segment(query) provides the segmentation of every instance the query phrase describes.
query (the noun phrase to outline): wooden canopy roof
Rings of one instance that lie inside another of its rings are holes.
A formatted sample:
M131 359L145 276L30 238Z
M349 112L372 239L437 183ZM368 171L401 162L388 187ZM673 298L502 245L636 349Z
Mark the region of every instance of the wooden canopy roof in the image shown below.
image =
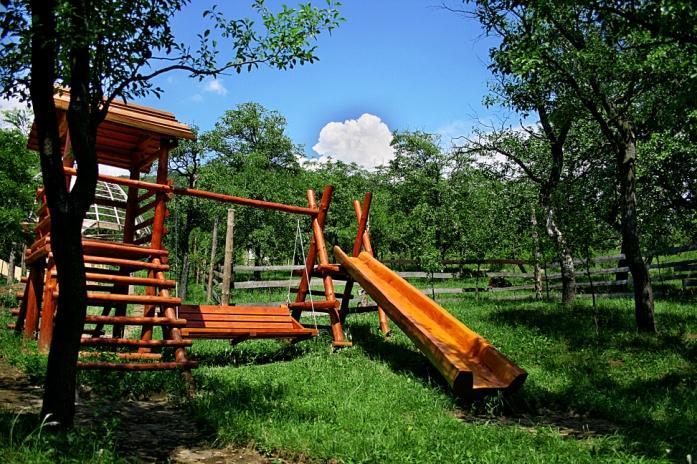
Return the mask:
M127 104L113 101L110 106L106 117L97 130L97 157L99 163L126 169L136 166L142 172L148 172L152 164L157 158L162 139L195 139L195 135L188 126L177 121L172 113L131 103ZM54 100L60 120L60 133L62 145L67 137L67 124L66 115L71 95L67 91L54 96ZM36 128L32 127L27 148L38 150Z

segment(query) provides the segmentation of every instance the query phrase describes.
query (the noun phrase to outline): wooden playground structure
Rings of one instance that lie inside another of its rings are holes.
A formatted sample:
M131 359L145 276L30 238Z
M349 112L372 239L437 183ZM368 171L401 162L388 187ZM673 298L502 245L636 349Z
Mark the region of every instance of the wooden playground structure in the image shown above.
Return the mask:
M129 178L100 175L99 180L122 186L127 190L127 199L95 198L95 205L123 210L123 232L100 238L83 238L89 308L81 341L84 348L77 365L83 369L138 370L189 369L198 364L189 359L186 349L197 339L226 339L235 342L258 338L277 338L297 341L316 336L318 330L302 326L300 319L304 311L328 313L334 347L351 346L344 334L344 320L356 309L349 307L352 286L358 282L380 305L361 308L360 312L377 311L381 332L389 333L388 316L408 335L436 366L457 393L465 394L473 389L507 389L522 384L525 374L484 340L423 295L418 298L408 285L374 259L367 225L372 197L368 192L362 202L353 202L358 224L353 250L349 256L336 246L334 253L340 264L331 264L324 236L324 228L333 193L333 186L326 186L318 200L314 190L307 190L308 206L296 206L174 186L168 178L168 155L180 139L194 139L194 134L170 113L141 106L114 102L97 133L97 156L99 164L128 169ZM170 292L176 282L167 278L169 254L163 243L168 201L175 195L189 196L301 216L309 219L311 237L303 269L295 272L301 278L294 300L276 307L257 305L186 305ZM26 253L25 260L29 273L12 329L29 337L37 337L40 351L46 352L50 346L59 292L51 245L50 216L43 189L39 189L35 240ZM66 183L76 175L66 120L66 111L70 96L63 94L55 97L60 125ZM323 292L312 291L310 287L313 276L322 280ZM141 174L149 172L156 165L155 182L141 181ZM334 280L346 280L344 294L336 296ZM164 361L162 349L174 349L173 361ZM28 148L37 149L36 134L32 131Z

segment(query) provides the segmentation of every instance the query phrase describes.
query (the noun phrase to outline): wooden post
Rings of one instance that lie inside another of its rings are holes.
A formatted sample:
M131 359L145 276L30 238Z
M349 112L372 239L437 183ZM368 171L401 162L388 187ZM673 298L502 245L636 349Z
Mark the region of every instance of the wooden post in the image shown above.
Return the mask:
M358 200L354 200L354 209L359 225L353 252L354 257L359 255L361 247L370 255L374 257L374 253L370 239L368 228L369 212L372 199L372 192L367 192L362 206ZM378 305L377 309L380 329L383 334L387 335L390 331L387 316L382 308ZM345 294L350 294L353 286L353 280L349 279L346 283ZM342 314L348 313L348 300L346 300L346 305L343 304L345 300L342 300Z
M218 218L216 217L214 221L212 235L211 253L210 258L208 278L206 298L208 303L210 303L212 298L213 282L214 273L215 267L215 260L217 249Z
M16 243L12 241L10 248L10 252L7 265L8 269L7 279L6 282L10 285L14 283L15 263L15 253Z
M156 199L155 204L150 247L154 249L162 249L162 241L164 233L164 222L167 215L167 205L166 207L167 196L164 191L158 191L155 195ZM163 139L158 156L156 183L162 185L167 185L168 167L168 155L169 151L167 142ZM153 326L143 326L141 333L141 339L148 340L152 339ZM154 317L156 312L156 307L153 305L145 305L143 313L144 317ZM146 287L146 295L154 295L155 291L154 287ZM158 272L150 270L149 277L154 278L158 278ZM142 347L137 351L142 352L147 352L151 349L147 347ZM159 265L162 261L158 258L154 258L152 262ZM163 291L169 292L165 290L160 290L161 295ZM164 280L164 273L162 273L163 278Z
M329 309L329 314L334 346L350 346L351 343L346 341L343 334L343 328L338 306L336 306L336 299L334 286L332 277L328 274L323 274L323 279L325 295L327 303L335 303L334 309ZM321 265L328 266L330 263L323 232L323 224L320 225L319 216L312 219L312 229L315 240L316 251ZM320 204L320 214L326 216L333 193L333 187L327 186L324 190ZM308 190L308 200L310 208L316 209L316 200L314 190ZM309 290L309 281L308 283L308 292Z
M234 209L230 208L227 212L227 225L225 241L225 248L223 272L223 277L221 293L221 305L228 306L230 299L230 284L234 261L234 242Z
M39 311L41 306L43 289L44 263L42 262L32 267L32 271L29 278L25 292L24 304L24 335L29 338L33 338L34 334L38 327L39 321Z
M134 186L129 186L128 189L124 221L123 238L123 243L129 244L133 243L135 236L135 221L137 216L138 204L138 188ZM124 326L120 324L115 324L112 328L112 336L115 338L122 338L124 333ZM114 314L117 316L125 316L127 312L127 305L122 303L114 306ZM137 166L133 166L130 170L130 180L139 181L140 177L140 172ZM127 293L128 285L116 285L114 289L114 293ZM130 274L130 270L122 266L120 269L120 275L126 275ZM154 294L154 288L146 287L146 294ZM108 314L106 305L103 310Z
M41 353L48 353L53 333L53 324L57 303L57 299L53 297L53 293L57 288L57 279L52 275L55 268L54 260L50 260L46 269L43 298L43 302L41 312L38 348Z
M327 211L333 194L333 186L326 186L322 196L322 205L326 205L325 209L320 209L316 217L312 217L313 228L306 261L306 267L301 277L295 302L300 303L304 302L309 291L309 286L315 263L317 259L318 253L317 239L314 233L314 225L315 221L319 226L322 231L325 224ZM295 319L299 321L302 311L301 309L294 308L292 314ZM314 192L309 189L307 193L309 202L310 197L314 198Z
M532 228L533 250L534 278L534 294L536 300L542 299L542 284L541 277L540 258L539 237L537 228L538 224L536 214L535 207L531 205L531 222Z

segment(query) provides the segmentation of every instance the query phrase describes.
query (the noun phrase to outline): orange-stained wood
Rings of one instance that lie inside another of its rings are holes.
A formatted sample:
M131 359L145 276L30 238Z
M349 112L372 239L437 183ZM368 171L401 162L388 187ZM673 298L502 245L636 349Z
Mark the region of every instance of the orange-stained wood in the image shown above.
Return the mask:
M163 370L180 369L187 370L197 367L198 363L196 361L168 362L150 362L130 363L108 362L90 362L78 361L77 366L80 369L88 370L95 369L106 369L111 370L134 371Z
M165 296L133 295L116 294L95 292L87 292L87 297L88 303L119 302L158 305L176 305L180 303L181 299L175 297ZM52 293L55 299L59 296L59 291L55 291Z
M107 182L159 192L197 197L235 204L285 212L289 213L315 216L319 214L318 210L310 208L260 200L246 198L194 189L173 187L164 183L151 183L142 181L138 181L99 174L98 179ZM75 175L77 170L73 168L64 168L67 175ZM153 204L149 204L138 209L141 214L151 208Z
M164 317L147 317L125 316L109 316L87 315L85 321L87 323L112 324L139 325L147 325L151 326L156 325L160 325L177 326L181 327L186 326L187 320Z
M334 249L335 257L347 270L353 279L357 281L386 312L428 358L441 373L457 395L467 396L474 390L509 390L520 387L528 374L509 360L499 352L486 340L474 332L436 303L395 273L364 251L357 257L349 257L337 245Z
M182 329L182 336L197 338L216 338L239 339L266 338L282 338L303 339L318 335L317 331L303 327L300 323L293 319L287 306L271 307L247 306L182 305L179 310L178 315L187 321L186 327Z
M372 193L368 191L365 195L362 207L358 200L354 200L354 208L357 218L359 226L355 241L353 252L354 257L358 256L362 245L365 252L372 256L374 256L367 225L369 216L370 206L372 199ZM378 306L377 310L379 322L379 328L384 335L390 332L387 316L382 308ZM345 308L342 301L342 310L346 315L348 308L348 300ZM349 279L347 283L347 288L352 288L352 283Z
M170 340L145 340L116 338L83 338L81 340L81 344L87 346L107 345L108 346L134 346L141 347L139 346L156 347L174 347L191 346L192 342L189 340L178 341Z
M168 271L170 266L159 262L147 262L135 260L124 259L108 257L88 255L84 257L86 264L99 264L106 265L123 266L134 269L146 269L156 271ZM48 256L51 257L52 253Z

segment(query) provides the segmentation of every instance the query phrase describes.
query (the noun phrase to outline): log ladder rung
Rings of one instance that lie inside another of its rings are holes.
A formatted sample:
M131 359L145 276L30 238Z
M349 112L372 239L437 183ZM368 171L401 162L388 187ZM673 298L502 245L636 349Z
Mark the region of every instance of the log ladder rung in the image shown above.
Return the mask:
M156 325L180 327L186 327L186 319L172 319L165 317L146 317L124 316L111 316L87 315L84 323L95 324L107 324L130 325L139 325L152 326Z
M196 361L176 362L149 362L131 363L109 362L104 362L100 361L96 362L84 361L78 361L77 366L80 369L90 370L101 369L132 371L163 370L178 369L190 369L195 368L199 365Z

